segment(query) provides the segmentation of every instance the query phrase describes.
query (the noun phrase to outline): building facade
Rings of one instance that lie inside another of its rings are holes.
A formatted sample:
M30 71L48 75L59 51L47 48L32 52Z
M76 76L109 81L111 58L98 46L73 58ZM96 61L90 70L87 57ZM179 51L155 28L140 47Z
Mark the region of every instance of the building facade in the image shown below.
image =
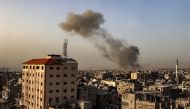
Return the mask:
M141 83L136 82L132 82L120 80L118 81L117 82L117 90L120 95L126 92L132 92L130 91L134 92L132 91L138 91L142 90L142 86Z
M28 109L46 109L50 106L53 107L58 106L62 107L65 103L73 101L77 99L77 84L78 66L78 62L71 58L63 58L59 55L49 55L45 58L37 59L33 59L25 62L23 63L22 78L22 104Z
M122 96L121 102L122 100L121 105L121 109L136 109L136 98L135 94L131 93L123 93Z
M157 106L155 102L151 102L147 101L136 100L136 109L160 109L158 108L157 107Z

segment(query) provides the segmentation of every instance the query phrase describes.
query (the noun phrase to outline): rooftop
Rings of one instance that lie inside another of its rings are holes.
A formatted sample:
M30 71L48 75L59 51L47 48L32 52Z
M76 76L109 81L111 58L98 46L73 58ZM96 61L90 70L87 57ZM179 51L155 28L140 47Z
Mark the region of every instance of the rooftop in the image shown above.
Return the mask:
M61 55L47 55L49 56L45 58L33 59L29 60L25 62L22 63L25 64L38 64L53 65L62 65L64 63L77 63L77 61L71 58L62 58Z

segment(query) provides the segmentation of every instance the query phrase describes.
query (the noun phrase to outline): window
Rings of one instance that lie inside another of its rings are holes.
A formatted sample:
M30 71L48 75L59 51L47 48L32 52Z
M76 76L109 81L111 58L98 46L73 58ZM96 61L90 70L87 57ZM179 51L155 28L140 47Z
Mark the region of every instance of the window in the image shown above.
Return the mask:
M35 69L35 66L33 66L33 69Z
M66 95L64 98L63 96L63 99L67 99Z
M66 93L67 93L67 89L62 90Z
M74 84L74 81L72 81L71 84Z
M53 70L53 67L50 67L50 70Z
M74 98L74 96L71 96L71 98Z
M55 68L58 70L60 70L60 67Z
M76 75L74 74L70 75L73 77Z
M49 93L53 93L53 90L49 90Z
M59 98L57 96L56 101L57 102L59 102Z
M76 67L72 67L72 70L76 69L74 68Z
M72 93L74 90L74 88L72 88L71 91Z
M23 66L23 69L25 69L25 66Z
M43 74L41 74L41 78L43 78Z
M59 90L56 90L56 93L59 93Z
M67 77L67 74L64 74L64 77Z
M54 84L52 83L51 81L49 84L50 86Z
M41 81L41 86L43 86L43 83Z
M60 82L56 82L56 85L60 85Z
M41 67L42 71L44 68L42 65Z
M42 101L42 98L40 98L40 101Z
M37 66L36 69L39 69L39 66Z
M51 73L50 75L51 79L53 76Z
M66 83L68 82L64 82L64 85L68 84Z
M49 98L49 103L53 102L52 101L52 98Z
M56 77L60 77L59 73L57 76L56 74Z
M66 70L69 68L65 67L63 68Z

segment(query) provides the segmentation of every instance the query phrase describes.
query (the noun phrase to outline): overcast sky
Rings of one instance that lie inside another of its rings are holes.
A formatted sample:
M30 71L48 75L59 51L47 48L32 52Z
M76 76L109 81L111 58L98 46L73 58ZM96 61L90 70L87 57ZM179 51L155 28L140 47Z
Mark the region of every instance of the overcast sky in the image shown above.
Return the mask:
M113 68L117 68L117 65L101 57L100 53L86 40L73 34L67 33L61 30L58 26L59 23L65 21L67 14L71 12L77 13L81 13L88 9L102 13L106 22L102 26L108 30L113 36L120 39L125 39L130 44L138 46L141 54L139 58L140 64L145 67L157 68L160 67L175 67L175 62L177 58L179 58L181 67L189 67L190 63L190 0L29 0L0 0L0 66L3 67L5 66L14 69L19 69L22 63L27 60L34 58L39 58L44 57L48 54L61 54L62 50L62 43L66 37L69 41L69 49L68 47L69 57L74 57L79 63L79 68L82 69Z

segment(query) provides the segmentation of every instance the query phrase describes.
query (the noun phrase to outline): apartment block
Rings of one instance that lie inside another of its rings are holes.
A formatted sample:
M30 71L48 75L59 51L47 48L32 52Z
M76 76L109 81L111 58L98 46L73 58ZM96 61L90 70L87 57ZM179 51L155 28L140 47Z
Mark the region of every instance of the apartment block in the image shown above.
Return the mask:
M62 56L58 55L49 55L45 58L36 59L32 59L23 63L22 78L22 104L26 106L27 109L46 109L49 107L62 106L66 103L77 99L77 86L78 66L78 62L71 58L63 58Z

